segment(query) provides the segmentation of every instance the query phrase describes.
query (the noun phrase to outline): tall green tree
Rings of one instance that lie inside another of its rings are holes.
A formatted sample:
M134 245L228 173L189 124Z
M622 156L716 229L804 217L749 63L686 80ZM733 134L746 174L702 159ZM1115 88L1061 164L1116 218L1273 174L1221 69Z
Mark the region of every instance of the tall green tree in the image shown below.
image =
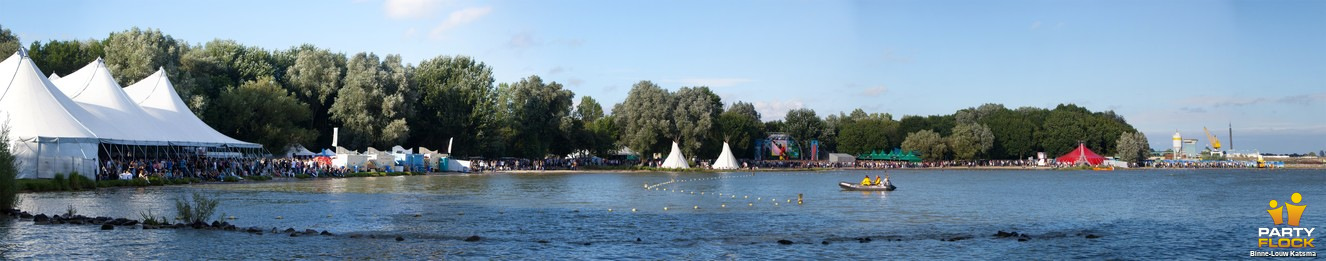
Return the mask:
M561 123L569 118L574 93L564 89L562 85L556 82L546 83L538 76L530 76L510 85L510 90L503 90L511 94L510 99L498 104L509 114L505 124L514 127L514 131L508 139L513 155L525 158L542 158L550 153L565 155L572 151L566 132L571 131L576 131L576 127L563 127ZM575 126L573 122L567 121L570 126Z
M2 25L0 25L0 55L7 58L11 55L15 54L20 47L21 47L21 43L18 37L10 30Z
M768 136L765 132L764 125L760 120L760 116L751 103L747 103L738 101L734 103L719 116L718 124L721 130L721 136L729 145L734 157L739 158L753 158L753 153L754 141L758 139L763 139Z
M112 33L108 36L104 47L106 64L109 70L113 72L115 80L122 85L129 85L153 73L158 69L163 67L168 71L174 71L178 69L181 56L188 44L176 40L156 29L149 29L145 30L135 27L131 29L121 32Z
M313 131L302 127L309 114L307 105L299 101L269 75L260 79L246 82L237 87L228 88L217 99L213 113L226 112L225 117L217 116L211 117L219 120L211 125L219 131L238 139L258 143L270 150L280 150L291 144L302 144L307 142L315 135Z
M88 41L65 41L51 40L44 44L37 42L33 42L28 49L29 57L42 69L44 74L49 76L53 73L60 75L67 75L85 66L89 63L104 55L104 49L100 41L86 40Z
M323 134L330 132L332 127L329 120L330 116L330 108L343 84L342 81L346 74L347 59L345 55L338 53L333 53L325 49L320 49L310 45L305 45L289 51L294 60L291 66L287 67L284 75L289 89L302 101L309 104L311 112L308 127L318 131L317 144L330 144L331 136Z
M466 56L440 56L421 62L415 70L411 81L420 91L417 107L422 108L411 122L411 130L422 135L412 135L410 143L419 146L426 146L432 148L446 148L450 139L454 137L453 154L460 155L479 155L502 145L498 138L496 127L491 124L494 120L495 109L494 98L494 80L491 67Z
M402 143L409 137L410 129L406 119L412 116L412 107L415 97L408 80L408 70L401 63L398 55L389 55L380 61L377 55L369 53L358 53L348 61L345 82L329 111L332 119L344 126L340 140L341 146L353 149L360 149L370 146L382 148Z
M641 155L641 158L651 158L653 153L667 152L673 140L677 138L676 126L671 122L673 104L671 95L668 91L649 81L640 81L634 85L623 102L614 106L612 114L620 131L618 143Z
M991 131L986 126L975 123L961 123L954 127L953 132L948 138L949 148L953 152L955 159L962 160L974 160L979 156L985 154L993 145L994 141L994 137Z
M573 112L572 116L577 119L586 122L591 122L596 121L600 118L604 117L604 112L602 106L596 100L589 96L583 96Z
M809 153L809 142L813 139L820 139L825 131L823 120L816 115L815 111L807 108L789 110L784 119L784 125L782 131L790 135L800 143L805 153Z
M899 126L897 122L878 114L873 116L853 117L843 126L839 138L839 152L851 154L855 155L875 151L886 151L893 148L894 139L898 139L894 134ZM901 144L901 139L895 142Z
M988 127L993 134L995 143L990 150L990 157L996 159L1024 159L1035 153L1035 134L1039 128L1038 124L1032 122L1026 114L1017 111L1002 109L986 115L979 123Z
M719 136L717 121L723 105L719 96L715 94L707 87L684 87L673 93L672 123L677 131L676 138L684 155L705 158L716 158L721 149L721 140Z
M1138 132L1132 132L1130 133L1122 133L1117 140L1117 157L1123 161L1138 164L1143 160L1147 159L1151 150L1145 134Z
M914 151L920 154L922 158L928 161L934 161L943 160L948 149L944 139L939 133L929 130L922 130L913 133L909 133L902 144L902 149L908 151Z

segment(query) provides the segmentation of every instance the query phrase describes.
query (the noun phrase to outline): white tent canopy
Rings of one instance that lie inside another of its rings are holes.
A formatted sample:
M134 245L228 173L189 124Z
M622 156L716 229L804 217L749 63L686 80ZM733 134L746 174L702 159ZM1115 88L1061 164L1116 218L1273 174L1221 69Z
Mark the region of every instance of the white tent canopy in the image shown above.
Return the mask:
M85 175L94 175L97 165L99 132L86 124L101 123L63 94L47 79L33 63L21 47L20 50L0 63L0 86L4 87L0 94L0 123L7 124L10 129L9 138L12 153L19 164L19 178L52 178L55 173L66 173L77 171ZM108 134L114 131L104 130Z
M51 81L67 96L72 99L91 114L111 124L103 128L114 128L120 130L121 136L114 136L98 133L100 138L119 140L111 143L135 145L167 145L164 141L175 141L184 140L174 137L180 134L174 128L172 123L161 122L151 117L136 104L132 102L112 76L103 59L99 58L84 67L63 77Z
M739 164L733 155L727 142L724 142L721 154L719 156L715 161L712 166L713 169L735 169L739 168Z
M668 156L660 167L662 168L681 169L689 168L689 166L677 143L673 142L671 151Z
M151 75L123 89L124 92L130 100L140 106L150 116L162 122L166 122L176 126L176 130L182 134L175 141L213 145L226 145L231 147L250 148L257 148L261 145L237 140L220 133L199 119L184 103L165 73L164 69L160 69Z
M79 70L54 81L44 75L27 55L26 50L21 48L0 63L0 118L0 122L8 124L11 130L8 142L19 166L19 178L49 178L58 173L78 172L90 178L95 177L103 144L130 145L253 148L261 148L261 145L235 140L219 133L198 119L183 103L161 70L131 87L139 97L131 98L114 80L101 58ZM215 153L238 153L208 151L208 155Z

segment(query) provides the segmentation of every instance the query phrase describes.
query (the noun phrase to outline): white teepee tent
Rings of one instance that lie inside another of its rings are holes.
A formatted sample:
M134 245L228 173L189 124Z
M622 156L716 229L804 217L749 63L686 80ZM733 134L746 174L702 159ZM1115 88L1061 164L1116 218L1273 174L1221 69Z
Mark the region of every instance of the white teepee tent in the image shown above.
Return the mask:
M739 168L739 164L733 155L727 142L724 142L722 151L718 158L715 161L712 166L713 169L735 169Z
M662 168L681 169L689 168L688 164L677 143L674 141L672 145L672 150L668 156L660 167Z

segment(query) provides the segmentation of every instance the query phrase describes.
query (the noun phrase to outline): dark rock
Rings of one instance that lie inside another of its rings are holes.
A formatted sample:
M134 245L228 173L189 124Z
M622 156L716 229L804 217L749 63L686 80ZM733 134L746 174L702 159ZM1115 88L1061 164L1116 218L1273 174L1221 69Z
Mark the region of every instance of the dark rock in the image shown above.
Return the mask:
M540 240L536 242L539 242L537 243L545 244L550 243L549 241L545 240Z
M464 241L469 242L476 242L481 240L480 236L474 235L464 239Z
M956 236L946 240L946 241L953 242L972 238L970 237L972 236Z
M641 238L636 238L636 240L634 241L638 242L642 242Z
M31 214L26 212L21 212L19 216L21 218L27 219L28 218L33 218L33 214L32 216Z
M262 230L256 227L250 227L245 230L245 232L252 233L258 233L262 232Z
M1029 240L1029 238L1023 237L1022 238L1018 238L1019 243L1020 242L1024 242Z
M239 229L236 226L227 224L223 229L229 231L235 231Z
M826 240L821 242L822 245L826 245L831 244Z
M395 240L399 242L400 241L404 241L405 239L401 236L396 236Z
M333 236L333 234L325 230L323 231L321 231L320 235L327 236Z
M303 233L307 235L313 235L318 234L318 231L311 229L306 229Z
M586 242L581 245L585 246L589 246L593 244L589 242L588 242Z
M159 229L159 227L154 225L146 225L146 224L142 226L142 229L146 230Z
M287 229L283 231L287 233L292 233L296 232L296 230L292 228L287 228Z
M795 243L792 241L784 239L781 239L777 241L780 244L785 245L789 245Z
M216 228L220 228L223 227L221 223L218 221L213 221L210 225L210 227Z
M49 217L44 214L39 214L33 217L35 223L36 222L48 222L50 221L50 217Z
M102 224L101 226L101 230L113 230L114 228L114 226L110 224Z
M1085 236L1085 238L1090 239L1100 238L1101 236L1093 234L1089 234Z
M289 236L292 237L298 237L298 233L290 233Z
M209 225L203 222L199 221L191 224L190 227L194 228L195 229L201 229L208 228L209 226Z
M117 225L122 226L131 226L139 224L139 221L130 219L128 219L121 222Z

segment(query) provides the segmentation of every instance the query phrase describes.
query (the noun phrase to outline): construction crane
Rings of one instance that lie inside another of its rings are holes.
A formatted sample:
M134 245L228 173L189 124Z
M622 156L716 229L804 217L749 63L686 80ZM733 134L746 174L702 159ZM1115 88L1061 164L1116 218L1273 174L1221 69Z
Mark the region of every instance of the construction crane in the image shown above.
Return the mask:
M1203 127L1204 131L1208 138L1211 146L1214 151L1219 151L1221 148L1221 144L1217 137L1211 134L1209 130L1205 127Z

